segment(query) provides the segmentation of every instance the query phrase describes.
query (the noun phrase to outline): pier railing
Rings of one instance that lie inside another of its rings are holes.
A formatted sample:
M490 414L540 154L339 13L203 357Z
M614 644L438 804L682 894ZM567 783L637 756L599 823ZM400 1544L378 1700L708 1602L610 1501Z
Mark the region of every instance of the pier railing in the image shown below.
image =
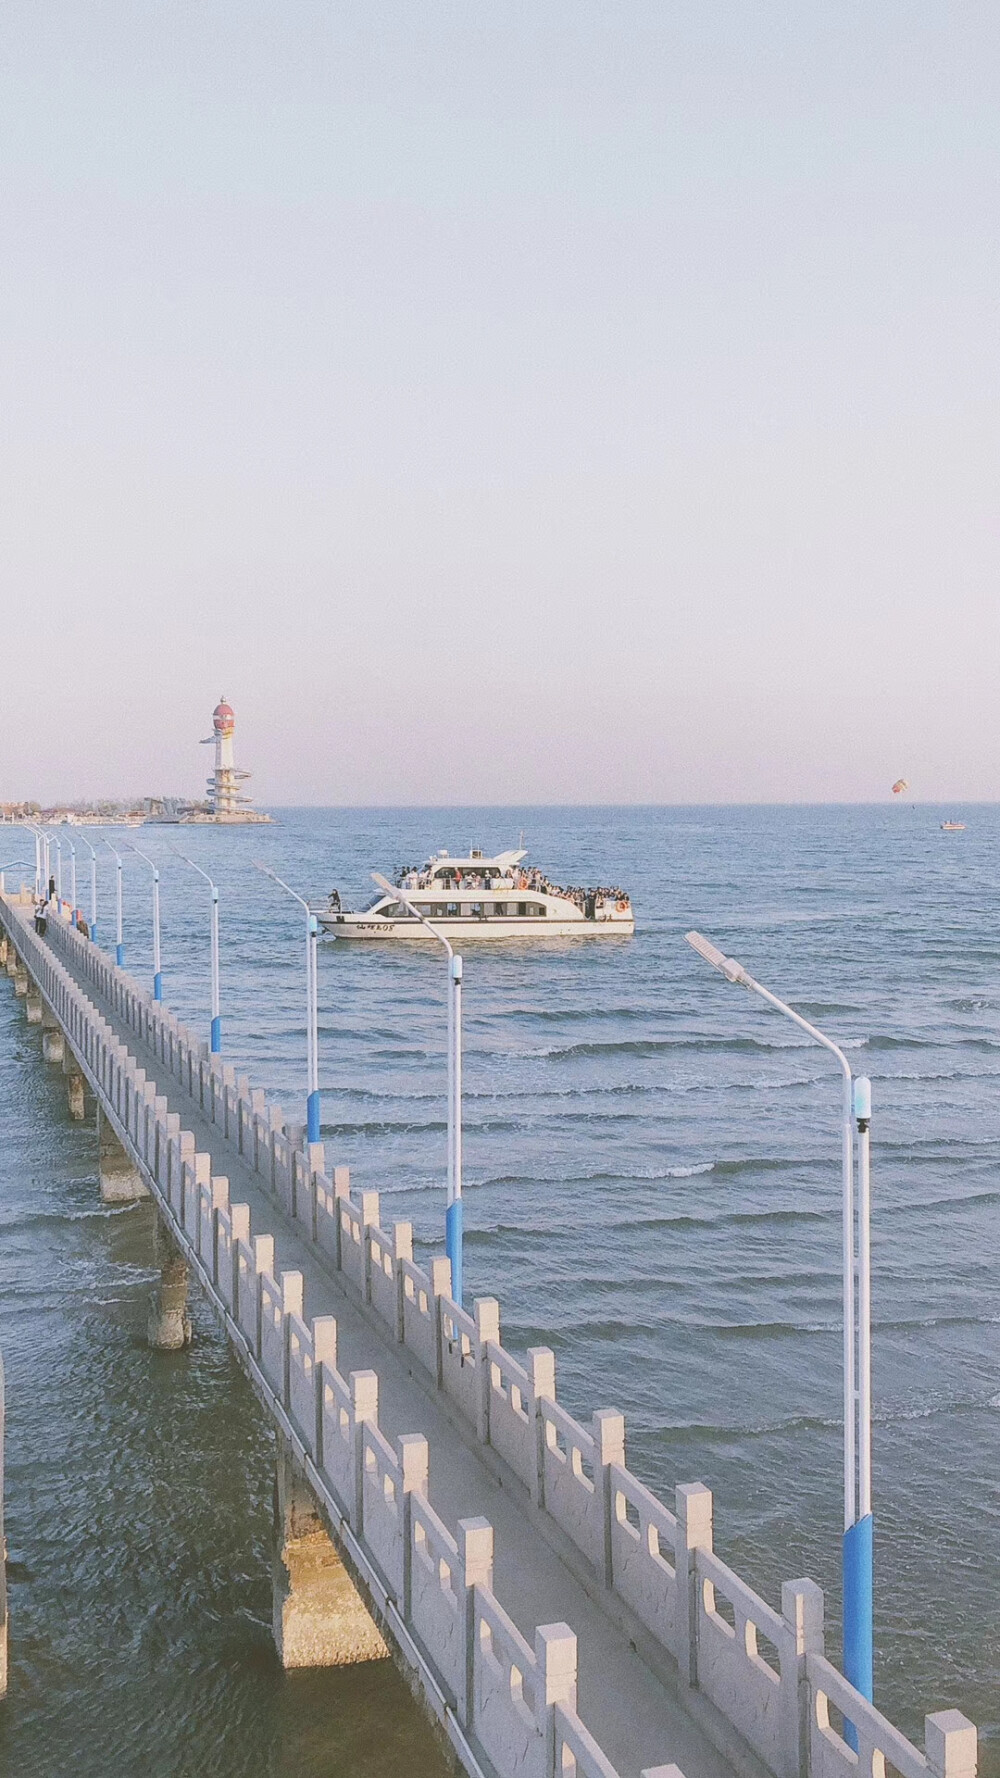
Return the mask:
M615 1409L598 1410L587 1429L557 1403L554 1354L535 1347L523 1365L502 1347L498 1303L479 1298L471 1316L450 1298L450 1262L435 1257L426 1271L413 1261L410 1224L381 1229L377 1192L352 1199L346 1168L327 1173L322 1144L306 1147L259 1094L63 919L49 921L50 945L37 939L15 897L0 902L2 924L61 1025L120 1137L130 1148L368 1588L458 1745L477 1744L499 1774L616 1776L576 1712L576 1638L566 1625L542 1626L530 1648L492 1591L492 1529L482 1521L462 1521L450 1532L429 1504L427 1442L417 1433L390 1446L378 1429L377 1376L371 1371L342 1376L336 1366L336 1325L329 1317L307 1320L300 1272L274 1273L274 1238L252 1235L249 1206L230 1203L228 1179L219 1177L97 1007L52 953L59 952L153 1053L332 1267L349 1294L409 1356L471 1438L523 1484L526 1506L590 1593L635 1641L651 1667L684 1689L690 1710L736 1765L742 1744L777 1778L883 1778L888 1766L905 1778L975 1778L976 1729L955 1710L926 1716L923 1753L903 1736L824 1658L823 1593L808 1579L784 1584L779 1614L720 1560L713 1550L712 1495L701 1483L677 1487L672 1512L625 1467L625 1420Z

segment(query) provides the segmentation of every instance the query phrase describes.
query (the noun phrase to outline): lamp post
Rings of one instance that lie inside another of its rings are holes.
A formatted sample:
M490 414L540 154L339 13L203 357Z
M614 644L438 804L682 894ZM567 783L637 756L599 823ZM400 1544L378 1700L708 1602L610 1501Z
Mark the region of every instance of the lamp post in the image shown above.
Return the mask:
M145 862L149 865L153 873L153 899L152 903L153 925L153 987L154 1001L162 1002L162 987L160 929L159 870L154 861L132 843L127 842L130 849Z
M170 847L177 857L204 878L211 890L211 1007L210 1050L212 1054L221 1054L220 975L219 960L219 892L214 882L203 868L176 848Z
M42 887L43 855L44 836L41 829L31 823L24 824L34 836L35 852L35 894L36 900L44 899ZM45 887L47 893L47 881Z
M698 932L688 932L686 941L730 982L756 993L835 1057L843 1078L842 1147L842 1199L844 1458L843 1615L844 1675L868 1701L873 1697L873 1526L871 1485L871 1319L869 1129L871 1113L871 1086L864 1076L854 1082L845 1054L831 1039L755 980L739 962L726 956ZM858 1132L858 1193L854 1191L854 1122ZM852 1725L847 1724L852 1746L858 1746Z
M255 868L279 886L306 911L306 1020L307 1042L307 1140L310 1144L321 1141L321 1109L318 1076L318 923L306 901L270 868L255 860Z
M71 892L70 896L72 911L72 919L75 926L77 915L77 886L76 863L76 849L72 841L68 841L71 857Z
M102 841L112 853L116 860L117 871L116 880L116 964L123 968L125 956L123 940L122 909L122 860L120 854L102 834Z
M448 1173L446 1223L446 1252L451 1263L452 1299L461 1307L463 1296L462 1124L462 1038L461 1033L462 957L454 951L449 941L407 896L404 892L379 873L372 873L375 884L402 902L446 950L448 961Z
M60 912L62 904L62 843L58 836L53 836L53 842L56 848L57 855L56 878L56 897Z
M97 889L96 850L90 841L81 835L82 843L87 846L91 854L90 881L90 906L91 910L90 925L90 938L95 943L97 939Z

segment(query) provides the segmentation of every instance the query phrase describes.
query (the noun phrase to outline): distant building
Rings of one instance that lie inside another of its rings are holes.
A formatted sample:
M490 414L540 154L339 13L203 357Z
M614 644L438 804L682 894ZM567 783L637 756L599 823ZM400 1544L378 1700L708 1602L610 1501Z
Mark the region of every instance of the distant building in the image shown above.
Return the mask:
M201 744L215 746L215 770L207 779L208 803L205 809L194 808L180 819L192 822L210 821L222 824L243 823L261 823L270 821L270 816L254 809L250 798L244 794L240 786L249 780L251 774L235 766L233 744L236 714L223 696L213 712L213 734Z

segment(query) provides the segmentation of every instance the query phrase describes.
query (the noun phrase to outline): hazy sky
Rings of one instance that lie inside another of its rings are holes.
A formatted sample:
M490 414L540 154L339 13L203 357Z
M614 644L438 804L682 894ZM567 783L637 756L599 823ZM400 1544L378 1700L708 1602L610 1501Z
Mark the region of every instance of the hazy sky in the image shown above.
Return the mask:
M0 567L3 583L0 798L198 789L210 759L197 744L223 691L238 711L237 750L264 802L645 801L878 798L903 773L917 796L995 798L1000 781L998 461L1000 20L995 0L783 0L6 0L0 72Z

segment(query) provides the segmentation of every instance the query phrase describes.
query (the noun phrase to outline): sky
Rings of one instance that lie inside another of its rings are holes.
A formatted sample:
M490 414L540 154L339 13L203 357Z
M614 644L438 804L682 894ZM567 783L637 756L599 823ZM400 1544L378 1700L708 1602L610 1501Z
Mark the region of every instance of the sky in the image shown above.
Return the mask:
M0 60L0 800L198 792L211 759L200 745L220 693L235 705L237 753L261 802L313 804L879 800L902 774L918 799L996 799L1000 782L998 189L1000 29L995 0L808 0L45 0L6 0Z

